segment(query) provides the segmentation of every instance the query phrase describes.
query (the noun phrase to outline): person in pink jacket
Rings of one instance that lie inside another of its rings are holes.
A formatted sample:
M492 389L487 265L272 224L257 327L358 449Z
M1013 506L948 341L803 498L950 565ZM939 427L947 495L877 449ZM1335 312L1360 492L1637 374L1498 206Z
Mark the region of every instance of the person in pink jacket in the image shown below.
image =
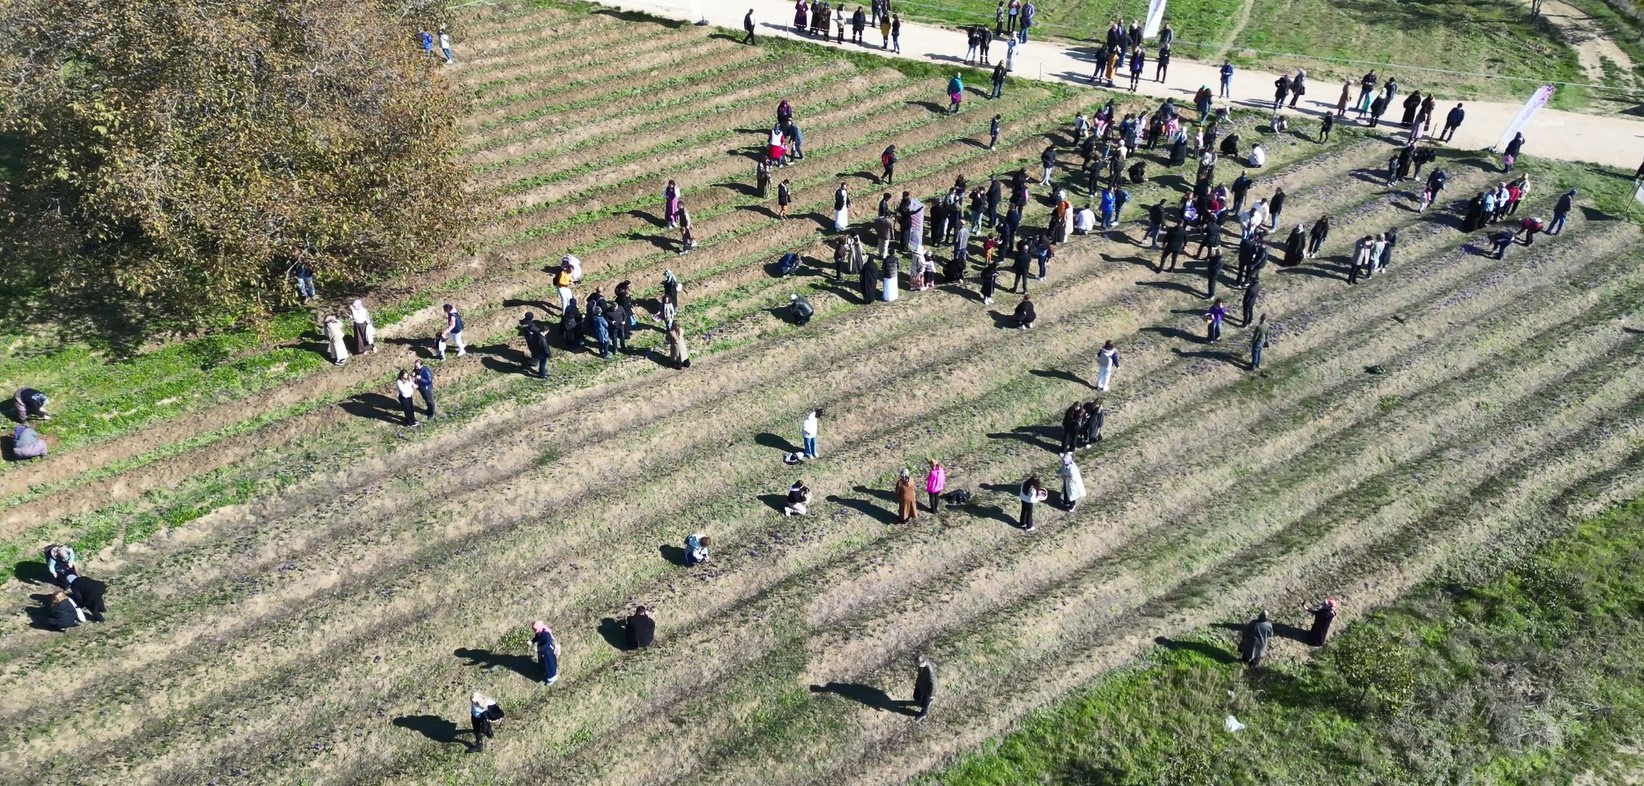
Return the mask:
M941 496L945 489L946 475L946 468L934 459L928 459L929 467L926 486L929 497L930 510L933 514L938 512Z

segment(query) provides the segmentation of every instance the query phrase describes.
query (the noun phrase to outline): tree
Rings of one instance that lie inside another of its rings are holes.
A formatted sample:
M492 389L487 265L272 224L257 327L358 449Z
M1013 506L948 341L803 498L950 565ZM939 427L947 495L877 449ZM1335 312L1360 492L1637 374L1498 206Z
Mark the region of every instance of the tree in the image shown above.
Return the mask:
M11 182L0 193L0 257L49 291L51 303L66 307L93 298L130 314L143 330L203 328L255 320L296 299L287 274L296 259L307 260L323 285L355 288L431 262L424 254L449 246L471 223L454 119L462 104L415 41L418 24L377 3L343 3L321 0L0 0L0 119L0 174Z

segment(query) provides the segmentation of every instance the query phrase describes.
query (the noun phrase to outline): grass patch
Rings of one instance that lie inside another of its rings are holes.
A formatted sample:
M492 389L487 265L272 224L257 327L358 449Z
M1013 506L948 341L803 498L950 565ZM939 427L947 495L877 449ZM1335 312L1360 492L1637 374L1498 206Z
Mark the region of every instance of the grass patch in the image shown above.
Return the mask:
M1498 784L1571 783L1586 772L1614 775L1640 761L1627 751L1644 725L1644 518L1644 499L1621 505L1548 544L1508 572L1470 588L1432 584L1347 629L1314 659L1274 664L1247 680L1227 638L1205 635L1161 651L1143 665L1112 676L1062 705L1029 718L1021 729L922 782L927 784L968 785L1064 782L1107 784L1203 783L1415 784L1485 782ZM1249 726L1235 735L1221 728L1227 713Z

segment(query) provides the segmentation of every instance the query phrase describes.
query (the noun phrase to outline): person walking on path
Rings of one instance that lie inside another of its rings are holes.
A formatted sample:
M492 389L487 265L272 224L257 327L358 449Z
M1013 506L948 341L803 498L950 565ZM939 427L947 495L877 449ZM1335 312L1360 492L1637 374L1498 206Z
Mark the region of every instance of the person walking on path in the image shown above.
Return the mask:
M913 521L917 513L916 493L908 468L903 468L895 485L894 490L898 505L898 522L905 524Z
M745 36L742 43L751 45L755 43L755 35L754 10L750 8L744 18L743 23L743 27L745 31Z
M470 712L471 726L475 740L471 750L475 752L484 752L486 740L495 738L494 723L503 717L503 713L494 699L479 691L474 691L470 699Z
M438 33L438 42L446 64L452 64L454 60L452 49L452 39L448 31L442 28Z
M1251 335L1251 355L1250 368L1252 372L1260 370L1264 351L1269 342L1269 330L1266 323L1267 315L1262 313Z
M414 359L412 373L415 380L415 387L425 402L427 418L433 419L436 415L434 389L434 376L432 370L419 359Z
M1259 612L1258 616L1245 626L1240 644L1241 661L1251 668L1259 667L1260 663L1267 653L1268 646L1273 635L1273 627L1265 610Z
M1037 504L1048 500L1048 492L1043 489L1042 485L1036 476L1029 475L1021 484L1019 492L1021 507L1019 526L1024 532L1032 532L1036 530L1034 522L1034 512Z
M543 685L552 685L559 678L559 662L561 649L550 628L543 621L539 620L532 623L532 636L530 641L543 674Z
M521 332L528 351L529 359L526 363L526 370L529 375L534 364L535 376L539 379L547 379L547 364L551 355L550 344L546 335L536 321L534 312L527 312L519 323Z
M395 382L395 387L399 404L403 414L403 425L409 427L417 426L413 401L417 389L410 371L401 369Z
M1322 647L1326 642L1329 630L1337 614L1337 601L1333 598L1326 597L1318 607L1306 609L1312 615L1313 620L1309 633L1309 645L1316 647Z
M901 18L899 13L893 14L889 29L889 33L891 46L893 52L899 54L901 53L899 38L901 30Z
M443 330L437 335L436 348L437 359L446 360L446 351L448 343L456 345L458 358L466 355L466 344L463 333L464 329L464 323L461 315L452 304L447 303L443 305L443 310L446 315L446 324Z
M882 173L880 177L880 181L885 184L894 184L895 167L899 159L895 144L889 146L881 153Z
M1226 316L1226 309L1221 300L1216 298L1203 318L1207 327L1207 340L1210 344L1220 341L1223 326Z
M1515 164L1516 160L1521 153L1525 140L1522 132L1517 132L1507 145L1502 156L1503 169L1504 173L1511 173Z
M1278 229L1280 222L1280 216L1284 207L1286 197L1286 193L1282 187L1276 189L1272 198L1268 201L1266 213L1272 229Z
M999 114L995 114L990 121L989 132L989 141L987 149L991 151L996 148L999 138L1001 130L1001 124L1002 116Z
M1057 152L1054 143L1046 146L1041 154L1040 161L1042 169L1042 177L1039 185L1050 185L1052 181L1052 176L1056 167L1057 159Z
M1143 50L1138 48L1130 54L1129 67L1129 91L1133 93L1137 92L1146 64L1146 59Z
M916 656L917 675L913 693L912 704L918 708L916 719L923 720L928 716L936 694L936 684L933 665L925 654L921 653Z
M819 457L817 442L820 418L823 414L822 410L818 409L808 412L801 425L804 458L813 460Z
M323 330L327 341L328 351L334 365L341 366L347 363L349 355L344 338L341 322L335 314L327 314L323 321Z
M1061 461L1059 475L1062 481L1062 501L1066 510L1070 512L1075 510L1079 501L1085 496L1085 490L1080 471L1075 462L1073 452L1067 450L1061 454Z
M664 218L666 222L666 227L670 229L677 228L678 224L678 215L681 204L681 192L675 180L668 180L662 195L664 200Z
M939 512L941 496L945 491L947 473L944 466L931 457L928 462L926 489L930 511L934 514Z
M1458 102L1447 114L1445 124L1438 140L1442 142L1450 142L1455 132L1465 119L1465 112L1464 105Z
M961 75L956 73L948 82L947 87L947 91L950 101L948 109L948 114L957 114L960 110L963 98L964 85Z
M678 206L677 217L679 227L681 231L681 248L678 253L682 255L688 253L698 245L694 235L694 225L690 212L681 200Z
M1219 97L1225 99L1230 99L1230 94L1231 82L1235 72L1235 68L1231 64L1230 60L1225 60L1219 69Z
M1547 234L1554 235L1561 234L1566 222L1569 212L1573 209L1574 201L1577 195L1577 189L1570 189L1559 198L1554 207L1552 219L1547 229Z
M991 81L992 90L987 98L994 99L1002 98L1004 89L1007 69L1003 60L1001 60L995 66L992 72Z
M1096 389L1104 392L1109 390L1114 373L1120 365L1120 355L1113 342L1109 339L1097 353L1097 361L1098 371Z

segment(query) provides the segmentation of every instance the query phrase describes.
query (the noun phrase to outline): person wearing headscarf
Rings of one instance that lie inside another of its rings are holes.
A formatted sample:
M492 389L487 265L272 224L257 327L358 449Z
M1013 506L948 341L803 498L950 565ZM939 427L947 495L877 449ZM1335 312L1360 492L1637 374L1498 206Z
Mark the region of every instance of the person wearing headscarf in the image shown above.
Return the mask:
M567 303L562 310L560 325L561 337L572 350L579 348L583 342L583 336L582 313L576 301L573 297Z
M1061 454L1061 463L1059 474L1062 480L1062 498L1067 511L1071 511L1075 509L1078 503L1085 495L1085 490L1080 471L1074 460L1074 454L1070 451Z
M675 320L671 327L667 329L666 335L670 361L676 370L682 370L690 367L690 356L688 346L681 325Z
M333 364L340 366L346 364L349 356L345 343L340 320L334 315L328 315L323 319L323 327Z
M665 269L663 277L663 301L672 305L677 309L679 305L679 299L682 288L677 278L671 269Z
M1114 373L1120 364L1120 356L1113 342L1110 340L1105 342L1103 347L1099 350L1097 359L1098 373L1096 389L1102 391L1108 390Z
M905 246L909 251L916 251L922 248L924 232L925 212L925 206L922 200L912 197L904 192L904 205L907 233L904 240Z
M878 292L882 285L878 265L869 257L859 271L859 290L865 303L871 303L877 298Z
M841 232L848 228L849 219L850 196L846 184L841 182L835 194L834 207L834 229Z
M71 546L58 544L50 544L43 551L47 572L54 583L64 587L68 586L67 577L76 571L78 566L76 553Z
M898 506L898 518L900 523L909 523L915 518L917 513L916 493L908 468L903 468L895 485L894 490Z
M1258 667L1265 656L1273 633L1273 626L1269 620L1267 612L1263 609L1255 619L1246 624L1240 643L1241 661L1252 668Z
M1299 222L1289 235L1285 243L1283 265L1289 267L1300 265L1306 257L1307 232Z
M12 451L14 456L19 460L45 457L48 453L49 448L46 442L32 426L27 423L19 423L14 429Z
M900 269L897 257L893 255L885 258L881 271L881 299L885 302L894 302L899 299L899 281Z
M359 299L354 299L350 305L350 311L356 347L356 354L363 354L368 351L375 353L376 349L375 340L375 328L368 310L363 306L363 302Z
M1309 634L1309 642L1312 646L1321 647L1325 644L1329 630L1337 614L1337 601L1333 598L1326 597L1319 607L1308 609L1308 612L1314 617Z
M83 615L98 623L103 622L106 611L106 583L71 572L66 576L67 591L76 604L83 610Z
M502 713L494 699L479 691L474 691L470 697L470 719L475 741L471 749L476 752L484 751L486 739L494 739L494 721L501 718Z
M1102 429L1105 424L1106 409L1093 399L1083 405L1084 412L1081 421L1084 430L1077 440L1077 447L1086 447L1102 441Z
M560 646L557 642L550 628L541 620L533 622L531 642L539 664L542 668L544 685L552 685L559 677L559 668Z
M1019 494L1021 508L1019 527L1026 532L1032 532L1036 530L1036 526L1034 522L1034 512L1036 505L1048 499L1048 492L1044 491L1040 482L1037 477L1029 475L1021 484Z

